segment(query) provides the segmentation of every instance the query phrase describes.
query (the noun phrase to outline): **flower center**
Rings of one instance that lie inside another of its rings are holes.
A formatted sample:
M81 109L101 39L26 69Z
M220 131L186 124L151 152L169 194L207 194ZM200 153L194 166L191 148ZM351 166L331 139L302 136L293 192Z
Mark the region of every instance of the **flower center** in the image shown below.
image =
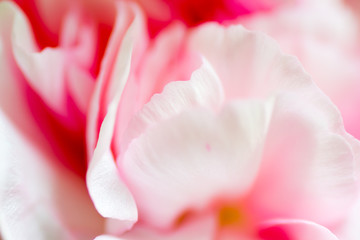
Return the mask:
M224 205L219 209L218 218L218 222L220 227L238 227L242 226L246 223L247 219L246 215L243 209L240 207L236 205Z

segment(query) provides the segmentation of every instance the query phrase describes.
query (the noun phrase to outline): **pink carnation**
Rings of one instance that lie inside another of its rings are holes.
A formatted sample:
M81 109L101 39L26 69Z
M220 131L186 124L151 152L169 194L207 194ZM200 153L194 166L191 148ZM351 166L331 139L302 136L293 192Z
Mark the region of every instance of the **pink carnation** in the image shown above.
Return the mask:
M320 76L315 70L309 75L295 57L283 53L280 48L291 51L264 34L250 31L239 25L225 27L215 23L208 23L189 29L182 23L172 23L153 38L148 37L147 18L137 4L124 1L101 3L94 1L59 2L29 1L37 4L38 14L34 19L22 4L31 21L13 2L0 2L0 94L0 228L4 239L94 239L98 240L183 239L258 239L269 240L304 239L355 240L359 238L359 141L346 132L338 109L313 81L311 75ZM257 23L255 19L237 19L251 28ZM38 17L44 21L42 26L35 25ZM112 12L103 16L101 9ZM348 46L340 37L341 46Z

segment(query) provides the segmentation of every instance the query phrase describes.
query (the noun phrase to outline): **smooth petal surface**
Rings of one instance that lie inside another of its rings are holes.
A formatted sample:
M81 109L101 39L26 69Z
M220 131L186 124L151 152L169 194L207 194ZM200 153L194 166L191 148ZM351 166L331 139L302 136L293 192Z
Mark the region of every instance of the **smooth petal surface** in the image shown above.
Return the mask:
M336 229L335 234L340 237L338 238L341 239L352 240L356 240L360 238L360 230L359 226L360 218L360 201L358 201L352 208L350 212L350 216Z
M264 35L251 32L240 26L232 26L225 28L215 24L207 24L202 27L194 30L190 38L190 48L204 56L208 60L223 83L226 99L233 99L259 97L269 96L275 87L279 86L282 79L277 73L278 68L282 69L284 58L275 42Z
M259 232L260 239L265 240L306 240L310 239L327 240L338 240L338 238L330 231L326 228L313 222L306 221L302 220L272 220L265 222L263 228Z
M341 128L336 129L331 121L339 117L339 113L330 108L326 101L318 101L319 106L315 107L318 100L325 100L318 90L318 97L315 91L311 97L311 90L303 91L304 95L291 93L283 93L278 95L275 101L266 141L264 145L263 160L256 184L253 187L253 193L248 201L254 213L266 218L274 216L308 219L326 225L333 224L341 218L346 216L357 195L356 169L357 153L353 152L352 143L347 140L347 136Z
M116 114L122 92L128 78L130 69L132 50L134 35L137 30L138 19L134 18L131 23L124 36L119 47L118 52L114 60L114 68L111 76L110 83L114 94L108 105L106 114L103 122L102 122L98 141L87 172L87 183L90 195L98 211L103 217L118 220L114 222L112 221L108 222L108 231L114 233L119 233L131 227L133 223L137 221L137 209L134 201L130 193L125 185L121 180L115 164L115 160L111 150L111 141L113 136ZM129 6L122 5L124 8ZM101 88L100 84L96 87Z
M134 12L134 8L130 8L127 4L123 3L117 5L117 12L118 12L116 20L104 57L102 61L99 75L96 81L96 84L93 96L91 100L89 112L87 118L88 118L87 133L88 156L91 158L98 139L99 127L107 111L108 106L114 97L116 87L111 87L119 82L119 78L117 74L123 75L124 74L118 71L122 70L115 64L120 64L119 59L120 50L124 37L135 17L135 15L139 18L138 10ZM138 20L137 27L138 28L141 21ZM131 61L131 59L126 59L125 61ZM126 81L121 84L125 85ZM140 31L137 28L136 32ZM127 81L128 79L123 80Z
M102 235L97 237L93 240L124 240L121 238L119 238L108 235Z
M259 147L261 150L262 138L267 126L267 105L257 102L230 104L217 116L210 111L202 108L194 108L184 112L165 121L160 122L131 143L120 166L121 171L138 204L140 217L148 224L160 227L169 227L183 213L188 210L202 210L218 197L228 198L245 195L251 185L257 172L259 161Z
M15 125L20 129L21 129L24 135L31 136L35 142L42 142L37 136L38 135L34 121L29 120L24 122L24 119L31 119L32 117L31 113L28 108L26 93L26 85L23 76L17 66L11 50L11 33L15 17L20 14L19 9L13 4L9 2L0 2L0 70L1 74L0 83L0 106L2 110Z
M143 51L134 52L131 72L121 100L117 117L114 142L114 151L118 156L124 148L123 139L125 130L128 126L134 115L141 110L144 104L148 103L153 95L162 92L166 84L175 81L182 81L190 79L191 73L201 65L201 60L198 55L191 51L187 47L187 32L185 27L179 24L175 24L162 32L157 38L150 42ZM138 36L138 39L146 39L145 28L142 35Z
M105 235L97 237L95 240L144 240L142 239L151 240L204 240L213 239L215 235L216 224L214 218L210 216L206 216L199 219L197 219L188 223L184 226L179 227L170 232L162 231L158 231L155 229L150 228L139 225L137 225L130 231L126 233L120 238L115 238L111 236L107 236Z
M355 19L350 10L344 5L342 1L334 0L332 1L304 1L300 4L290 4L286 7L266 13L260 14L256 16L250 16L239 19L239 22L250 29L264 32L277 40L281 48L288 53L296 55L316 83L332 100L342 113L346 130L354 136L360 138L360 130L358 123L360 116L358 109L360 101L359 100L358 90L360 86L360 65L358 41L358 36L359 22Z
M218 26L210 24L194 32L193 39L193 48L199 50L210 62L224 83L225 95L228 99L238 98L261 98L275 96L275 104L263 155L262 169L267 169L260 172L258 181L262 182L261 186L255 184L254 191L259 194L252 198L255 210L262 216L273 213L283 215L287 217L300 217L317 221L334 221L345 215L356 197L356 190L359 161L359 142L350 138L344 130L341 117L337 109L321 91L314 85L297 60L281 53L278 46L264 35L253 33L236 26L223 29ZM255 204L255 201L265 205L265 209ZM326 212L331 212L331 216L327 216ZM207 42L206 39L215 39Z
M204 62L203 66L192 74L191 80L187 81L182 81L172 82L167 85L161 94L155 94L151 99L132 119L124 135L124 138L121 146L123 150L120 152L125 152L126 149L131 140L137 137L148 128L160 122L171 118L186 110L196 107L204 107L216 111L222 106L224 99L222 86L220 81L208 63Z
M343 128L341 116L336 108L330 101L314 84L295 58L284 55L273 41L264 35L250 32L240 27L231 27L224 29L215 25L206 25L191 35L192 49L199 51L207 59L224 84L225 99L231 102L234 99L253 98L262 100L229 103L217 117L212 110L197 109L184 110L178 115L150 127L141 135L131 142L123 160L119 162L121 173L137 201L140 218L149 224L159 227L169 227L183 211L192 210L199 211L221 196L225 198L244 198L256 217L260 219L277 217L302 218L329 225L346 216L356 197L357 188L358 142L350 138ZM161 112L160 102L154 102L154 110ZM175 103L167 97L160 101ZM258 168L260 159L262 160L259 173Z

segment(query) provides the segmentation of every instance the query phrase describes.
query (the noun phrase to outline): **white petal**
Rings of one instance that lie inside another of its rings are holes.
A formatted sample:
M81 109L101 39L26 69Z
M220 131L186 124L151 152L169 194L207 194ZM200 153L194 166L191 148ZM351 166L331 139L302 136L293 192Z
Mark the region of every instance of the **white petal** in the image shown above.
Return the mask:
M214 239L216 231L216 225L215 218L211 216L206 215L198 219L193 220L189 222L184 225L172 230L171 232L167 232L159 231L153 228L145 227L140 225L136 225L132 230L126 233L119 238L107 235L103 235L94 239L97 240L153 240L205 240Z
M295 58L282 54L275 42L264 35L248 31L239 26L233 26L226 29L212 24L208 24L193 33L193 48L201 53L208 59L223 82L227 99L240 98L266 98L270 96L275 97L275 105L264 152L262 170L259 174L258 185L254 186L255 195L248 201L254 205L254 211L266 217L278 214L285 217L299 217L329 224L345 215L355 199L356 189L356 178L359 172L355 167L359 167L359 142L349 137L344 129L340 113L330 101L314 84Z
M113 219L112 221L108 221L108 232L120 233L131 227L137 220L137 209L134 201L130 193L125 185L122 181L116 167L114 157L111 151L111 141L113 136L116 114L123 89L129 75L131 60L132 48L135 34L138 29L139 20L134 12L135 16L131 18L131 24L127 30L116 54L113 65L114 69L110 71L110 84L113 90L104 120L101 126L98 142L88 168L87 177L87 183L90 195L98 211L103 217ZM101 83L97 87L97 94L100 94L100 90L102 86ZM92 107L95 108L97 99L95 99ZM98 112L94 108L93 113ZM122 7L127 7L124 3ZM130 11L135 11L133 7ZM92 116L97 118L96 114Z
M149 129L142 135L131 143L120 165L121 170L138 204L141 219L149 224L164 227L171 226L176 218L186 210L201 210L216 198L221 197L225 198L243 196L251 185L257 172L263 137L266 131L268 118L268 111L271 106L271 101L267 104L256 102L248 102L244 103L235 103L228 106L217 116L213 114L211 110L200 108L191 109L160 123Z
M175 116L184 111L192 108L201 106L216 111L222 106L224 99L222 86L220 81L210 65L205 61L202 67L193 73L190 81L184 81L172 82L165 86L164 91L160 94L156 94L152 97L150 102L145 105L132 119L124 135L125 139L122 139L122 152L124 152L131 140L137 137L148 128L160 122Z
M227 99L233 99L255 97L263 97L268 95L278 83L279 80L272 76L276 73L276 67L282 64L284 60L282 55L274 41L262 34L256 34L247 30L240 26L232 26L225 28L215 24L206 24L194 31L190 38L190 43L193 50L197 51L208 60L223 83L225 91L225 95Z
M316 94L315 88L313 94L310 88L302 94L288 93L279 94L276 98L263 153L263 160L257 181L253 188L253 192L248 201L254 212L265 218L277 216L288 218L301 218L311 220L325 225L333 224L347 214L356 197L357 186L356 179L355 159L358 154L353 152L354 148L341 127L341 121L336 128L336 120L340 116L328 103L321 94Z
M0 167L1 171L0 180L0 224L4 238L11 240L24 239L87 239L97 234L102 231L102 222L92 205L84 184L79 178L66 171L62 166L55 165L56 159L44 149L39 148L28 139L21 134L4 115L0 111L0 139L1 145L0 150L1 160Z
M107 235L102 235L97 237L93 240L124 240L123 238L119 238Z

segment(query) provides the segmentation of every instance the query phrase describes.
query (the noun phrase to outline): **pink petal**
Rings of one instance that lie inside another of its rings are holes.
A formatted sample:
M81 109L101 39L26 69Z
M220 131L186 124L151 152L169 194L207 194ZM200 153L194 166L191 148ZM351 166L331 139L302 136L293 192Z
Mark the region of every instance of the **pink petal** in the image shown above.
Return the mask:
M88 156L91 156L96 144L101 123L107 111L109 103L113 100L115 93L114 89L116 89L115 84L119 84L118 74L122 66L116 66L122 61L128 61L128 59L120 59L120 54L125 54L120 52L120 49L123 43L125 35L132 24L135 25L131 28L137 28L136 32L141 32L141 16L138 9L131 5L123 3L117 5L117 18L102 62L100 72L96 84L93 97L92 98L88 115L87 137L88 147ZM119 82L124 85L126 82ZM129 79L125 79L122 81L126 81Z
M57 165L58 159L53 155L50 147L36 123L29 109L26 83L14 60L11 49L11 39L13 27L16 21L24 18L21 12L12 2L0 2L0 71L2 75L0 79L0 119L1 143L0 152L1 156L0 169L0 199L1 203L0 218L3 237L7 239L58 239L68 238L87 239L102 231L102 221L94 209L87 192L84 182L61 166Z
M360 239L360 228L358 227L360 222L360 201L358 200L356 204L352 207L349 215L344 222L341 223L339 227L336 228L335 233L341 239L351 240L355 240Z
M131 74L120 103L115 132L114 149L117 155L120 154L120 150L124 147L122 141L123 136L126 128L134 115L150 100L153 95L161 92L166 84L173 81L179 81L188 80L192 72L200 66L201 62L199 57L187 48L187 38L186 29L181 25L175 24L167 29L155 39L151 41L144 51L139 53L139 51L133 54L133 62L131 70ZM144 39L143 35L137 38ZM144 29L143 34L146 34Z
M346 215L355 198L359 163L359 142L348 136L344 130L341 117L335 106L319 90L312 82L296 59L282 54L277 45L264 35L249 32L238 26L229 27L225 30L215 25L208 25L193 32L193 49L198 50L208 59L224 84L226 98L230 99L239 98L274 98L275 102L264 151L262 169L259 174L258 185L254 186L255 195L250 198L249 203L254 204L254 211L263 216L278 216L304 218L329 224Z
M277 216L288 218L301 218L311 220L326 225L333 224L347 215L357 195L357 185L356 176L359 171L355 168L358 155L358 141L355 147L342 128L339 114L327 99L313 86L309 85L308 90L303 92L299 91L297 94L284 92L275 99L272 116L263 150L263 160L257 181L253 188L253 192L248 201L252 208L253 212L265 218Z
M277 40L284 51L296 55L317 84L331 99L340 110L344 119L344 125L348 132L360 139L360 129L357 123L360 118L359 107L359 94L358 96L360 69L360 63L358 55L358 38L357 33L359 28L359 24L352 14L342 1L303 1L302 4L290 4L286 7L269 13L240 19L239 21L250 29L264 32Z
M140 23L138 18L134 17L131 21L131 23L118 46L118 51L112 63L113 69L109 69L110 73L105 73L109 79L109 83L113 92L106 96L109 102L106 107L107 111L104 119L101 125L99 136L95 150L91 158L87 174L87 183L90 195L94 203L96 208L103 217L109 218L107 231L119 233L128 229L137 221L137 209L134 201L129 191L122 181L115 165L115 160L111 151L111 142L113 135L116 115L121 95L129 75L131 60L132 49L135 35ZM100 82L97 86L95 99L92 112L96 114L98 110L95 101L99 99L101 84L107 80L104 75L100 75ZM130 11L135 11L132 5L128 6L123 4L121 7L125 7ZM104 68L110 67L104 64ZM110 61L108 56L107 61Z
M320 225L313 222L301 220L271 220L264 223L262 228L259 232L260 239L267 240L306 240L310 239L327 240L338 240L338 238L330 231L326 228Z
M26 138L9 120L0 110L0 138L1 142L0 153L1 157L0 168L0 221L1 229L4 239L88 239L102 232L103 228L102 220L93 207L82 179L72 174L61 166L54 164L56 160L46 146L39 148L37 144L32 142L34 139Z
M95 84L95 82L91 75L87 72L75 67L71 67L69 70L69 79L71 79L68 83L68 89L69 93L72 97L76 103L78 107L82 113L87 113L90 103Z
M18 8L12 3L8 2L0 2L0 70L1 74L0 83L0 106L2 110L11 120L25 134L33 137L40 134L37 133L37 129L34 122L30 120L32 118L31 113L28 108L28 105L26 97L26 83L19 69L18 69L11 51L11 35L14 22L14 18L21 14Z
M142 226L136 226L130 231L121 236L121 238L117 238L110 236L103 235L96 238L95 240L144 240L142 239L151 240L203 240L214 239L216 226L214 217L208 216L204 216L203 218L197 219L169 232L158 231L154 229Z
M34 89L52 109L64 116L66 112L67 84L68 81L74 81L78 80L69 78L69 68L73 65L80 69L89 69L94 58L95 51L94 51L95 37L94 26L88 25L81 22L81 16L77 13L68 15L67 19L69 19L68 24L65 24L63 46L56 48L49 48L39 51L36 44L27 19L20 15L15 19L13 33L13 49L16 61L26 77L29 83ZM80 35L79 39L74 38L75 33ZM69 30L70 24L76 33ZM79 46L74 45L77 40Z

